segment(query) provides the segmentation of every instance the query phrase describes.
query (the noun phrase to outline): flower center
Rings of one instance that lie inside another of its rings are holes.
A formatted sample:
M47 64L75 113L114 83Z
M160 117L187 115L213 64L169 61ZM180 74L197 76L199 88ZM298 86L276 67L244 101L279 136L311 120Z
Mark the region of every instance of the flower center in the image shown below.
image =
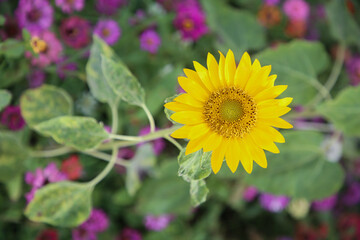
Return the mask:
M66 0L66 3L70 5L73 5L74 4L74 0Z
M185 30L189 30L187 31L193 30L194 26L194 22L190 19L185 19L183 22L183 26Z
M205 104L203 113L206 124L207 123L211 130L226 138L243 137L247 133L255 126L256 120L257 109L255 101L242 90L235 87L227 87L214 92L210 96L208 100Z
M32 48L35 53L42 53L46 52L48 47L46 42L45 41L40 39L39 37L35 36L36 37L32 37L30 44Z
M38 21L41 17L42 14L40 13L42 12L37 9L33 9L27 13L27 17L30 22L34 22Z
M104 28L102 31L102 33L104 37L108 37L110 34L110 30L108 28Z

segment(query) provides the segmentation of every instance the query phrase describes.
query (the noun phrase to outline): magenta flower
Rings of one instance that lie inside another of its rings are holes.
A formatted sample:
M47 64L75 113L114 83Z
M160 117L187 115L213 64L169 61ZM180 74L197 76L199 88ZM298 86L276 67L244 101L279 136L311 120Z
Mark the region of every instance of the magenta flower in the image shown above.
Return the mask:
M125 160L130 160L135 156L135 152L130 148L120 148L118 152L118 158ZM115 168L116 172L120 174L125 174L126 172L126 167L120 165L116 165Z
M142 238L141 234L138 230L130 228L124 228L121 234L117 236L116 240L142 240Z
M95 232L89 231L85 229L81 228L76 228L72 230L72 239L75 240L97 240L97 236Z
M255 187L251 186L250 186L246 188L243 194L243 199L248 202L253 201L256 197L258 195L258 191Z
M174 218L174 216L169 214L165 214L165 215L156 216L152 215L147 215L144 219L144 223L145 227L149 230L157 231L161 231L166 228L169 224Z
M267 5L271 6L279 4L280 0L264 0L264 3Z
M295 21L305 21L308 19L310 11L310 9L309 5L306 1L302 0L288 0L284 3L283 8L283 10L290 20Z
M60 28L60 34L64 42L69 46L76 49L82 48L88 45L90 41L91 30L90 25L86 20L76 16L73 16L62 21Z
M187 5L183 4L178 6L176 12L176 16L174 20L174 24L175 28L179 30L183 39L186 40L193 40L195 41L208 32L208 28L207 28L205 15L197 4L191 4Z
M8 127L10 130L15 131L21 130L25 125L25 121L22 116L21 113L20 107L18 106L7 106L3 111L1 115L1 124L2 124Z
M15 14L18 21L20 27L28 29L30 31L37 30L41 30L48 29L52 25L53 19L53 9L47 0L20 0L17 8Z
M144 11L140 9L141 10L137 10L134 16L129 19L129 24L132 26L134 26L141 22L145 17L145 13Z
M55 0L55 4L60 8L61 8L64 13L71 13L74 11L81 11L84 7L84 1L86 0Z
M346 64L346 69L352 85L356 86L360 84L360 56L356 56L349 58L349 59Z
M58 232L56 229L49 229L51 228L43 230L37 237L36 240L57 240L59 239Z
M126 4L126 0L97 0L96 3L96 7L97 11L103 14L107 15L111 15L115 14L118 10L120 8Z
M39 52L39 56L32 56L28 51L25 55L31 58L31 63L36 66L43 67L45 67L51 64L56 62L60 59L63 49L61 43L57 38L54 33L46 30L45 31L37 32L31 32L32 38L38 38L43 41L45 42L46 46L43 51Z
M147 51L153 54L157 53L158 50L161 44L161 39L159 35L158 35L156 31L149 29L147 30L145 30L140 36L140 48L145 51Z
M152 141L153 149L155 155L159 155L165 148L165 141L161 138L159 138ZM139 133L139 136L143 136L150 133L150 126L148 126L143 128L142 128ZM138 146L140 146L144 144L145 143L139 143ZM158 128L155 129L158 130Z
M67 74L67 73L75 71L78 69L77 64L73 62L66 62L67 58L66 57L61 57L57 63L57 75L58 75L60 79L64 80Z
M39 87L44 83L46 76L44 71L40 69L35 69L30 72L31 73L27 76L29 87L31 88L35 88Z
M279 212L286 208L289 202L289 198L285 196L279 196L273 195L266 193L264 193L260 195L260 205L265 209L271 212Z
M117 42L121 35L121 30L117 22L113 20L100 20L96 25L94 31L94 33L100 37L102 39L108 44L110 45L114 45Z
M312 204L313 209L317 211L323 211L332 210L335 206L337 202L337 195L335 195L319 200L313 201Z
M360 201L360 183L358 182L353 182L349 184L344 194L341 199L343 204L347 206L352 206L358 204Z
M91 231L96 232L102 232L106 230L108 228L109 224L109 220L106 214L103 210L99 209L93 209L88 219L82 224L78 227Z

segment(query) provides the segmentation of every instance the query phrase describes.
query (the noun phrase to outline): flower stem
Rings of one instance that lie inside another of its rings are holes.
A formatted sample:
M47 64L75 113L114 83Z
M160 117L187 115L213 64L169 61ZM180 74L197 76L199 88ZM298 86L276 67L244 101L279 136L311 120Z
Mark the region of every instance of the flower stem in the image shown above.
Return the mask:
M66 154L71 152L76 151L76 150L66 146L65 146L50 150L37 151L33 151L30 153L31 157L38 158L48 158L55 157L57 156Z
M177 141L168 135L163 137L174 145L180 150L178 151L182 151L183 148L182 147Z
M148 118L150 125L150 133L153 133L155 130L155 124L154 119L151 113L145 104L144 104L140 107L142 107L146 114Z
M91 150L93 151L85 151L81 153L83 153L90 156L106 161L110 162L111 158L111 156L105 153L97 151ZM126 167L129 165L129 162L119 158L117 158L117 162L116 160L115 164L120 165Z
M132 136L120 135L110 134L110 138L119 140L132 141L141 141L142 139L141 137L137 136Z

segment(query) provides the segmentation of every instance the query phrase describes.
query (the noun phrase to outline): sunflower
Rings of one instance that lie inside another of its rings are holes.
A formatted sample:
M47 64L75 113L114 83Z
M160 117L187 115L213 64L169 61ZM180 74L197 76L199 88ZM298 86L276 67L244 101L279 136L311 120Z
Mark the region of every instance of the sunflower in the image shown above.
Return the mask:
M267 168L267 162L264 150L274 153L280 153L274 142L284 143L286 139L274 128L292 128L292 125L279 117L292 110L288 106L293 98L274 99L287 89L287 85L274 86L276 75L269 75L271 71L271 66L262 67L257 59L252 63L249 54L245 51L237 67L233 53L230 49L225 57L220 51L219 65L214 57L209 53L207 59L207 69L194 60L195 71L188 69L184 69L185 77L178 77L179 85L187 92L178 96L171 102L165 104L166 108L175 112L170 118L184 126L173 132L171 136L175 138L185 138L189 139L186 149L186 155L202 149L206 152L212 151L211 162L212 169L216 174L220 169L224 160L232 172L236 171L240 161L247 172L251 174L253 167L253 161L263 168Z

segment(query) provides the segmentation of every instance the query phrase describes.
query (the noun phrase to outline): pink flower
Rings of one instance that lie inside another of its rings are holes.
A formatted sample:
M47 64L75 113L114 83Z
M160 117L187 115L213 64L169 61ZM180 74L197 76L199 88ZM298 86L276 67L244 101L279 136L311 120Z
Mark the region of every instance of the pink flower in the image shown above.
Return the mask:
M284 3L283 8L283 9L285 13L289 18L290 20L295 21L306 21L308 18L310 12L310 8L308 3L306 1L302 0L288 0Z
M159 138L152 141L153 148L153 152L154 150L155 155L159 155L165 148L165 141L161 138ZM143 136L150 133L150 126L148 126L143 128L142 128L139 133L139 136ZM138 146L140 146L144 143L139 143ZM157 127L156 130L158 130Z
M63 12L67 13L71 13L74 11L81 11L84 7L84 1L86 0L55 0L56 6L57 6L62 9Z
M65 43L69 46L76 49L85 47L86 46L90 43L90 39L91 31L90 25L87 20L84 19L76 16L71 17L63 20L60 26L60 34Z
M145 227L149 230L158 231L165 229L174 218L174 216L172 215L167 214L158 216L151 215L147 215L144 220Z
M141 49L149 52L153 54L157 53L158 50L161 44L161 39L159 35L158 35L156 31L149 29L150 30L145 30L140 36L140 45Z
M21 130L25 125L25 121L22 116L21 113L20 107L18 106L7 106L3 111L3 112L1 115L1 124L2 124L8 127L10 130L15 131Z
M101 38L108 44L110 45L114 45L119 39L121 35L121 30L117 22L113 20L100 20L96 25L94 30L94 34L98 35Z

